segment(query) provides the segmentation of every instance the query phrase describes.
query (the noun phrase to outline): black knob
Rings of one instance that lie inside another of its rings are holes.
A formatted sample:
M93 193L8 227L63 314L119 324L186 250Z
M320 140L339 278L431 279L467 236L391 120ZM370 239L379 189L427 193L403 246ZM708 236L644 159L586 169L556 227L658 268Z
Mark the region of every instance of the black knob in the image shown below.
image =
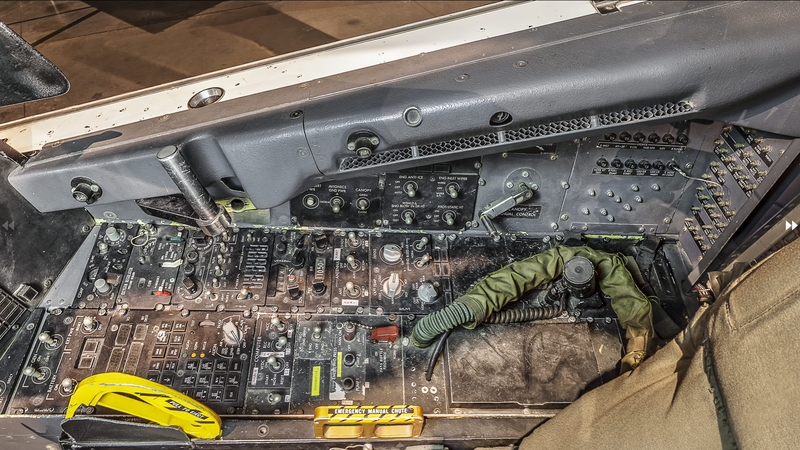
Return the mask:
M619 134L620 141L621 139L623 142L627 142L631 140L631 136L630 133L626 132L623 132Z
M688 144L689 140L688 136L684 134L680 134L677 139L677 142L682 145L684 145Z
M85 183L78 183L72 190L72 196L76 201L89 204L92 199L93 193L89 184Z
M297 300L301 297L302 293L300 290L298 285L289 286L288 290L290 297L293 300Z
M300 268L304 266L306 260L305 255L303 251L299 249L296 249L293 254L292 257L292 265L296 268Z
M197 284L193 279L189 277L185 277L182 281L182 284L184 288L189 294L193 294L197 292L198 288Z
M664 142L667 144L673 144L675 141L675 137L669 133L666 133L662 138L663 142Z
M637 167L637 166L636 162L632 159L627 159L625 163L625 167L631 169L636 169Z
M190 243L192 247L197 248L203 248L210 244L213 239L206 235L201 231L192 235Z
M194 275L196 270L196 268L194 264L188 263L184 265L184 275L188 277Z
M645 136L644 134L640 132L636 132L633 137L633 139L637 142L641 143L645 141Z
M199 254L196 250L191 250L186 252L185 257L186 261L190 263L194 263L198 262L199 258Z
M617 158L616 158L611 162L611 166L615 168L622 168L623 166L623 164L621 160Z
M645 160L641 160L638 164L639 167L643 169L649 170L651 168L651 164L649 161Z
M652 163L652 167L657 170L662 170L666 167L665 166L660 160L657 160Z
M324 250L328 248L329 242L327 236L323 235L321 235L315 239L315 245L318 250Z
M598 167L605 168L609 167L609 162L604 158L602 157L598 159L596 163Z
M655 144L656 142L657 144L660 140L660 136L659 135L655 133L651 133L648 137L648 141Z
M604 139L608 141L612 141L616 140L617 136L615 133L608 133L604 135Z
M312 284L315 295L320 295L324 294L327 288L323 281L316 281Z

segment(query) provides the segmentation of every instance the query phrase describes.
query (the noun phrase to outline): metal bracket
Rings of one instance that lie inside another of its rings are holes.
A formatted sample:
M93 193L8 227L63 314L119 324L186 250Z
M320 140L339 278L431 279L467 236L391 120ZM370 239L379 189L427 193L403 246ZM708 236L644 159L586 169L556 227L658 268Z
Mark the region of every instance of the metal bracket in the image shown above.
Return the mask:
M628 5L642 2L644 0L592 0L592 3L596 10L601 14L606 14L618 12L624 6L628 6Z
M484 209L480 211L479 216L481 222L490 234L493 239L499 240L499 233L491 220L495 218L517 205L532 198L534 190L525 183L519 183L516 189L508 196L489 203Z
M64 448L80 448L98 446L109 448L129 448L133 446L140 446L144 443L157 443L160 448L177 449L189 449L194 447L191 441L184 431L179 428L117 420L86 416L78 416L62 421L61 426L63 433L61 441Z
M24 167L24 166L30 158L32 156L39 152L38 151L27 154L22 153L7 144L7 139L0 139L0 156L4 157L10 160L20 167Z

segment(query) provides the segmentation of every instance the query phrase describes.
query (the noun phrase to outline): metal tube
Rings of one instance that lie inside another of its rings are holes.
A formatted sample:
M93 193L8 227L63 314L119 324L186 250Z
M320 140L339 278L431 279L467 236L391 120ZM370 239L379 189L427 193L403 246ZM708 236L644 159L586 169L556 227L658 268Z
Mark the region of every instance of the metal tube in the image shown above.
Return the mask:
M188 203L198 215L197 224L208 236L216 236L225 231L231 224L231 220L226 211L215 203L190 166L183 157L176 146L170 145L159 151L157 155L159 161L180 190Z

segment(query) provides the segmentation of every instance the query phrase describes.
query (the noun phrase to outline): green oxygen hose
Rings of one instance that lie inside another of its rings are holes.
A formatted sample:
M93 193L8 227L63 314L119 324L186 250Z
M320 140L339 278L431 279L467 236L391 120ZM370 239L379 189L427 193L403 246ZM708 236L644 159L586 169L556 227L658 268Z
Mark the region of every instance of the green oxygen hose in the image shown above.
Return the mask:
M455 302L450 305L425 317L419 321L413 329L411 338L413 343L419 347L428 347L437 336L458 326L475 321L475 316L473 312L466 304L459 302ZM423 336L424 341L420 341L418 336Z
M509 303L518 300L524 293L550 282L561 275L565 261L572 257L582 256L590 260L595 267L599 288L611 298L611 304L628 338L627 352L637 351L646 352L654 335L651 305L647 297L639 290L625 264L625 257L618 254L611 254L586 247L570 247L560 246L511 264L486 276L465 294L456 299L452 304L421 319L412 330L411 340L417 347L428 347L438 335L459 326L471 329L484 322L487 317L500 310Z
M559 316L562 312L562 308L554 306L544 306L542 307L533 307L518 309L498 311L487 317L484 323L494 324L517 323L549 319Z

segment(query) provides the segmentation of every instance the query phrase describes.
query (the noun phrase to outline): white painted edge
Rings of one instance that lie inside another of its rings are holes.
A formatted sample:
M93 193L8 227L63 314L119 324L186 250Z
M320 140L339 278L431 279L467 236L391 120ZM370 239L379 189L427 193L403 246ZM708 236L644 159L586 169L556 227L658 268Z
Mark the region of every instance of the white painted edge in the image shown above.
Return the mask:
M512 2L490 5L469 11L436 18L410 25L354 38L290 54L284 55L114 97L22 119L0 126L0 139L7 139L8 145L21 152L28 152L40 149L48 142L53 142L186 110L190 96L208 87L220 87L226 91L221 102L335 75L417 55L598 13L590 1L539 0L527 2Z

